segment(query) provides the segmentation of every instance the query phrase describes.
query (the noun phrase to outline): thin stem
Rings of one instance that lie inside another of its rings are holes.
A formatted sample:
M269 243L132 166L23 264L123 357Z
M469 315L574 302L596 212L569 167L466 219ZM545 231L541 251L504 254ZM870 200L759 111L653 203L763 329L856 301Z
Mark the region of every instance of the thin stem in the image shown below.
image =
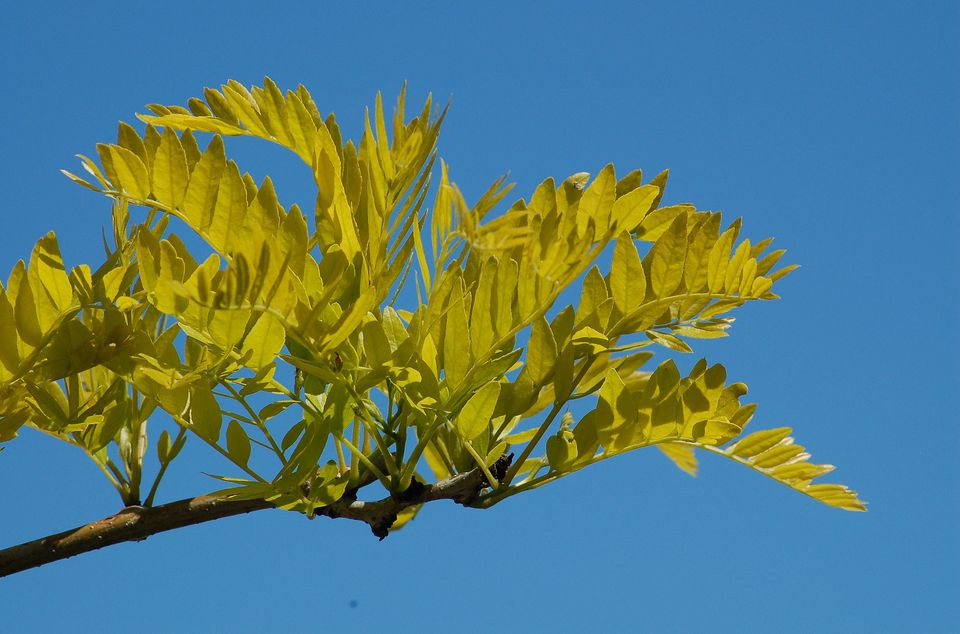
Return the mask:
M384 486L389 491L390 482L386 475L353 443L348 440L341 434L337 436L342 443L352 452L351 460L356 459L369 469ZM355 472L359 475L359 464ZM358 475L356 480L359 480Z
M265 479L251 469L246 465L236 461L230 454L217 443L201 436L200 434L194 434L209 446L219 453L229 461L260 483L266 483ZM175 416L174 421L183 428L189 428L189 426L180 416Z
M225 380L220 382L231 394L236 401L240 403L250 416L254 425L263 433L273 451L280 460L283 465L286 467L287 461L281 449L272 436L265 423L247 402L245 398L227 381Z
M434 424L418 439L418 443L414 448L401 473L401 482L407 482L412 475L419 460L426 448L427 444L431 441L433 436L446 420L441 412L437 412Z
M162 462L159 470L146 499L144 502L144 506L151 507L159 487L159 485L168 467L172 462L172 459ZM171 445L171 447L176 447L178 443L182 440L186 433L186 429L181 427L175 439Z
M388 446L380 434L376 421L373 420L371 415L353 385L346 382L344 384L357 406L354 411L364 420L364 426L366 430L373 438L379 450L384 457L388 471L393 475L399 472L398 467ZM354 440L355 444L359 444Z
M351 480L355 480L359 479L359 463L360 457L366 458L360 450L356 447L360 442L361 421L358 418L353 420L352 439L352 443L347 441L345 437L341 437L343 441L352 452L350 459Z
M340 439L335 437L334 439L338 461L339 470L341 474L347 470L346 462L342 446Z
M534 436L527 444L517 460L511 466L504 478L502 483L504 487L511 483L525 461L542 438L575 389L582 380L594 359L593 355L589 355L584 360L583 365L571 385L570 392L563 398L555 398L554 404L543 423L539 427Z
M121 493L122 497L126 497L128 494L128 483L122 472L120 470L108 456L103 463L109 470L121 485Z
M124 487L111 471L107 468L105 464L98 459L94 458L95 463L121 495L122 499L125 495Z
M498 488L500 484L495 476L491 473L484 460L468 440L463 439L463 445L467 452L472 456L478 467L482 471L488 482L494 489Z

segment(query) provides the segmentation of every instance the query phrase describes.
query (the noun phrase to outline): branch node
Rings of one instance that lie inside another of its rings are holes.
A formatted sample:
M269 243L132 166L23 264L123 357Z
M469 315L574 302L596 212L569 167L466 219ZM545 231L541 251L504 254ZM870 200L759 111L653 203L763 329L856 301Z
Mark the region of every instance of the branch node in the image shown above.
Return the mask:
M383 541L389 534L391 526L396 522L398 515L396 511L392 511L370 521L371 530L376 537L378 537L379 541Z
M418 502L428 487L414 477L407 489L401 492L392 494L392 497L399 502L405 503L412 502Z

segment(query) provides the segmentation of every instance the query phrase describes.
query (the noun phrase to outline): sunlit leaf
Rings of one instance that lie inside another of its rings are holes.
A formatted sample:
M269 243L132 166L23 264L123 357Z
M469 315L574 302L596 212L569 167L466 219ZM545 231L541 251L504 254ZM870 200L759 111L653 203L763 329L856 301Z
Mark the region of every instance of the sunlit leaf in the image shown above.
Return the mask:
M473 440L488 429L500 392L500 386L498 382L492 381L479 389L464 405L457 417L457 426L467 440Z

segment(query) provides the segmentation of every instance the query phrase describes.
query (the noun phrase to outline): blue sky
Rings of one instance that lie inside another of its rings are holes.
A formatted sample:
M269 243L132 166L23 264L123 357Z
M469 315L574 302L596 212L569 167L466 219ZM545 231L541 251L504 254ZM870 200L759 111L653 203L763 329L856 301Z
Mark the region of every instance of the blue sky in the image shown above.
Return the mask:
M960 435L955 405L960 384L957 335L960 135L958 85L960 10L954 2L661 3L613 2L356 3L148 3L47 2L7 6L0 29L3 213L0 250L2 276L50 228L58 231L69 265L95 260L110 207L57 173L76 166L75 153L90 154L147 103L179 103L231 78L250 85L269 75L283 87L306 84L323 111L335 111L349 136L359 137L363 109L380 89L390 102L405 79L415 102L428 93L454 100L439 147L469 199L507 170L524 196L543 178L599 169L612 160L620 171L672 169L666 200L743 216L748 238L773 237L802 268L780 285L783 300L741 309L731 337L699 349L751 388L758 428L791 425L816 460L839 465L835 480L851 485L872 503L869 514L851 514L823 507L736 465L705 457L697 480L680 473L653 449L618 458L484 512L435 503L409 527L379 544L362 525L271 511L217 522L114 547L0 581L4 632L109 631L597 632L949 632L960 615ZM117 497L79 452L26 431L0 455L0 545L14 544L116 512ZM247 170L274 176L282 203L308 199L309 175L277 149L241 143L229 148ZM217 460L196 449L160 492L167 501L216 487L196 471Z

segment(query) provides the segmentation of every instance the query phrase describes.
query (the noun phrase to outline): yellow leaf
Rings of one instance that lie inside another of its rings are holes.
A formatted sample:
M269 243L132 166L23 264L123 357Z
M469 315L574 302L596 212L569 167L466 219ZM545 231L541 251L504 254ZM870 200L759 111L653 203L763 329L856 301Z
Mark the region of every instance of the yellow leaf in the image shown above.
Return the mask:
M678 214L668 229L662 234L651 249L644 261L647 268L649 286L652 288L653 297L658 298L668 296L682 284L687 238L687 214Z
M690 475L696 477L698 470L698 462L694 450L692 446L675 443L662 443L656 445L666 457L670 459L678 468Z
M242 337L250 315L250 310L238 310L228 309L226 310L211 310L206 329L213 341L224 349L231 349Z
M711 250L708 260L708 275L707 280L710 293L718 293L723 291L730 254L730 251L737 232L736 227L731 227L724 232L715 243Z
M729 295L738 291L738 285L744 265L749 257L750 247L750 240L744 240L737 248L730 260L725 274L724 289Z
M241 425L236 420L232 420L228 426L226 436L227 446L227 450L233 460L241 465L247 465L251 451L251 444L248 436Z
M352 260L354 255L362 251L353 214L348 202L339 173L339 162L335 164L329 152L322 150L318 156L315 175L317 180L318 193L317 202L317 223L324 221L331 224L334 230L333 236L347 257Z
M671 226L678 216L683 215L689 216L695 212L695 208L691 205L676 205L657 209L646 216L636 231L636 238L650 242L654 242L660 238Z
M246 130L221 119L207 116L198 116L174 113L161 116L139 115L138 118L148 124L182 130L189 130L209 132L231 136L235 136L247 134Z
M490 425L500 392L500 384L495 381L491 381L475 392L463 407L457 417L456 422L458 429L468 441L472 441L489 429Z
M515 260L511 259L499 264L497 272L495 310L495 331L499 338L516 326L517 320L515 313L517 302L518 281L519 267Z
M527 370L535 383L539 384L546 380L553 370L557 360L557 346L551 329L545 317L541 317L533 323L531 331L526 360Z
M147 199L150 193L150 179L146 167L140 157L124 147L112 145L109 148L113 169L119 182L115 184L118 188L137 199L143 200Z
M162 136L161 142L153 160L152 189L155 198L172 209L180 206L188 183L188 171L185 153L177 135L171 128L166 128Z
M381 163L388 181L394 180L396 174L396 170L390 152L390 145L386 129L382 100L382 95L378 92L376 98L375 112L377 139L377 144ZM369 132L369 120L366 125Z
M14 376L19 366L18 340L14 308L0 284L0 332L4 333L0 338L0 383L7 381Z
M702 292L707 284L709 255L712 247L719 237L719 230L721 219L721 213L712 213L706 220L702 221L692 233L689 242L684 269L684 280L687 290L691 292Z
M244 126L256 135L268 138L272 137L264 126L254 98L244 86L238 82L232 80L222 87L223 94L233 112Z
M376 289L370 287L353 302L340 318L331 330L322 340L319 347L323 350L330 350L335 348L357 331L363 319L373 306L376 300Z
M60 252L55 234L50 232L36 244L31 258L30 267L31 279L36 281L32 284L39 311L51 311L54 318L74 304L74 294ZM41 322L45 319L41 314Z
M255 369L259 369L275 360L285 342L285 330L283 324L273 316L265 313L261 315L244 340L241 352L247 366Z
M236 230L242 223L247 209L246 189L238 168L234 161L229 161L226 166L218 187L215 207L206 232L206 236L211 245L221 253L226 254L232 252L237 241Z
M292 148L294 145L288 130L285 116L286 104L282 94L276 84L267 76L264 81L264 89L254 87L252 93L260 113L260 118L276 141L285 147Z
M204 233L211 223L216 205L222 175L226 165L226 161L223 142L221 136L215 136L211 141L193 169L182 205L183 209L184 219L197 233Z
M599 234L605 233L610 225L611 213L615 202L616 190L616 178L613 164L608 164L601 171L590 185L583 193L578 208L578 230L582 234L586 226L586 218L593 218Z
M652 185L643 185L618 198L614 203L611 215L618 228L633 233L650 211L659 192L658 188Z
M842 485L836 484L811 484L814 479L833 471L833 465L818 465L807 462L809 456L802 446L794 444L790 428L777 428L753 433L743 438L733 445L725 449L705 447L715 453L726 456L819 501L832 506L851 511L866 511L866 503L859 498L857 493Z
M297 94L288 90L286 94L286 112L285 112L287 127L291 136L292 148L307 164L312 166L316 151L318 132L317 126L307 109Z
M614 251L610 275L611 292L617 308L625 315L629 314L643 303L646 290L646 283L642 263L635 245L628 233L623 233L617 241Z
M219 439L222 420L221 409L209 387L197 384L190 390L190 418L191 428L196 434L210 442L216 443Z
M465 301L468 295L453 298L447 311L446 322L443 339L443 353L445 377L448 387L454 389L459 386L471 366L471 337L466 312Z
M120 296L115 299L115 304L118 310L122 312L127 312L140 306L140 302L133 298L128 296Z
M476 289L470 319L472 350L474 357L478 358L486 354L496 338L496 332L494 326L495 315L493 297L496 292L495 285L497 273L497 261L494 257L484 260L480 270L479 277L476 283Z

